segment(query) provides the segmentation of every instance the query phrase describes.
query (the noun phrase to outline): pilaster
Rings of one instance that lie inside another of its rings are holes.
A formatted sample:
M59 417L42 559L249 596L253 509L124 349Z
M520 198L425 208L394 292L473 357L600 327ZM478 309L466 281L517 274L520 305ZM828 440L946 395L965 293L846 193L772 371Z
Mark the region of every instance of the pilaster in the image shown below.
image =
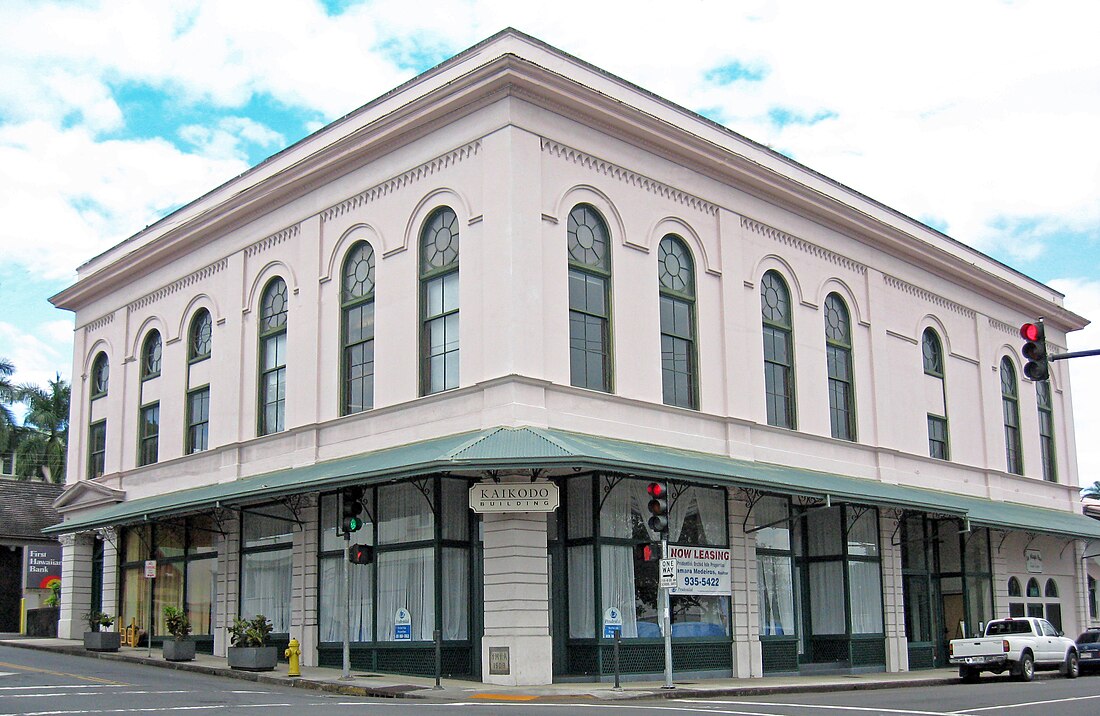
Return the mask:
M301 665L315 667L317 660L318 626L318 535L319 507L315 494L304 498L298 515L302 521L301 529L294 534L292 585L293 589L293 602L291 618L291 636L298 639L301 647Z
M86 629L86 622L83 616L91 610L91 585L92 579L91 568L93 552L93 537L89 534L67 534L60 537L62 548L62 594L60 616L58 627L58 637L64 639L81 639Z
M237 616L238 596L240 521L232 518L224 521L225 534L218 540L217 599L214 621L214 656L226 657L229 639L228 628Z
M898 529L898 519L896 515L882 514L879 521L883 606L883 623L886 641L886 671L891 672L909 671L908 656L908 644L905 631L904 588L902 573L901 548L893 539Z
M745 534L744 525L749 512L748 504L737 498L737 491L729 491L728 503L732 593L731 600L733 647L733 678L759 677L763 675L761 645L759 637L759 622L758 589L755 539L752 534Z

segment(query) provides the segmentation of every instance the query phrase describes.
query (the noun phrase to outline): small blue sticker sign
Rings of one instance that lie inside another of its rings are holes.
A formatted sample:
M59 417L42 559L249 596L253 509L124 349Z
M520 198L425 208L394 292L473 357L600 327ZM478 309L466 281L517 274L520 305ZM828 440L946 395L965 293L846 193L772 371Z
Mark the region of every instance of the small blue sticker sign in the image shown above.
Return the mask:
M411 614L406 608L399 608L395 614L394 623L394 641L411 641Z
M622 632L622 614L616 607L610 607L604 612L603 627L603 637L609 639L613 639L616 632Z

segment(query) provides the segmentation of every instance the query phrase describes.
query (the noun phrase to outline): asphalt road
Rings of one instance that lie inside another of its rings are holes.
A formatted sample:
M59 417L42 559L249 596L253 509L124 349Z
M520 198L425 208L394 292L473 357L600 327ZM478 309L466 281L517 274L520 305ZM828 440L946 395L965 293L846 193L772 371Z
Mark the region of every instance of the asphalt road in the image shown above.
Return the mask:
M1085 676L1076 680L1045 677L1028 685L986 676L980 684L758 697L615 702L594 700L512 703L485 703L463 700L368 699L269 685L129 663L0 646L0 716L88 716L122 714L169 716L285 716L350 716L382 714L389 716L449 713L477 716L496 714L539 714L549 716L589 713L659 716L659 712L751 716L924 716L978 716L997 715L1091 716L1100 713L1100 676Z

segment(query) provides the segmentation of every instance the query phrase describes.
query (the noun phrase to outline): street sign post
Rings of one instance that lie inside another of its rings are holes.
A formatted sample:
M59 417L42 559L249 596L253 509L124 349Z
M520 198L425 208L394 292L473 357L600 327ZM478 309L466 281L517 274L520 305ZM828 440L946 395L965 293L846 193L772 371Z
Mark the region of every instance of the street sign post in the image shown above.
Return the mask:
M670 558L660 559L660 588L665 589L673 588L677 586L677 566L676 559Z

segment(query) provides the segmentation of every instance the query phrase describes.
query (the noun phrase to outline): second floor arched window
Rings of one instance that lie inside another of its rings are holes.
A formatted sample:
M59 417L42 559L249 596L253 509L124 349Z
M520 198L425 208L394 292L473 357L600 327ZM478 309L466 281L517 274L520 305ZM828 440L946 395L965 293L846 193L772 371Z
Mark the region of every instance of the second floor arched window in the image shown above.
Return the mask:
M288 293L285 281L277 276L268 283L262 295L259 326L260 353L259 406L258 435L266 435L285 430L286 364L288 304Z
M856 437L854 385L850 315L846 304L838 294L830 292L825 301L825 328L831 435L835 438L854 441Z
M1023 468L1020 431L1020 419L1018 399L1018 386L1015 368L1009 358L1003 357L1000 366L1000 377L1005 443L1006 455L1006 470L1011 473L1023 475Z
M594 206L580 203L569 212L567 226L570 364L570 383L574 386L607 392L612 392L613 379L611 365L611 317L610 300L611 276L610 235L605 221Z
M96 357L93 362L91 374L91 381L90 398L95 399L107 395L109 386L109 361L105 352L100 352Z
M765 389L767 420L769 425L792 429L796 428L793 365L793 344L792 311L789 290L785 281L776 271L769 271L762 276L760 289L763 329Z
M373 405L374 367L374 330L375 252L369 243L362 241L353 245L344 261L341 294L342 385L341 414L346 415L370 409Z
M931 457L946 460L950 459L948 421L947 414L943 347L939 337L932 328L925 328L922 337L922 351L924 379L926 384L925 394L929 451Z
M1057 482L1056 452L1054 438L1053 405L1050 385L1049 381L1035 381L1039 424L1039 431L1043 476L1046 481Z
M159 376L161 372L162 352L162 344L161 337L158 331L152 329L147 335L144 341L141 356L141 376L142 380L150 379Z
M457 216L451 208L444 206L433 211L422 228L420 239L421 321L421 395L427 395L458 387L459 378L459 224Z
M698 407L696 342L694 262L687 247L679 237L667 234L660 242L658 249L658 263L663 399L665 404L694 409Z
M212 319L208 310L204 308L196 312L191 322L188 335L188 360L193 361L199 361L210 357L212 348Z

